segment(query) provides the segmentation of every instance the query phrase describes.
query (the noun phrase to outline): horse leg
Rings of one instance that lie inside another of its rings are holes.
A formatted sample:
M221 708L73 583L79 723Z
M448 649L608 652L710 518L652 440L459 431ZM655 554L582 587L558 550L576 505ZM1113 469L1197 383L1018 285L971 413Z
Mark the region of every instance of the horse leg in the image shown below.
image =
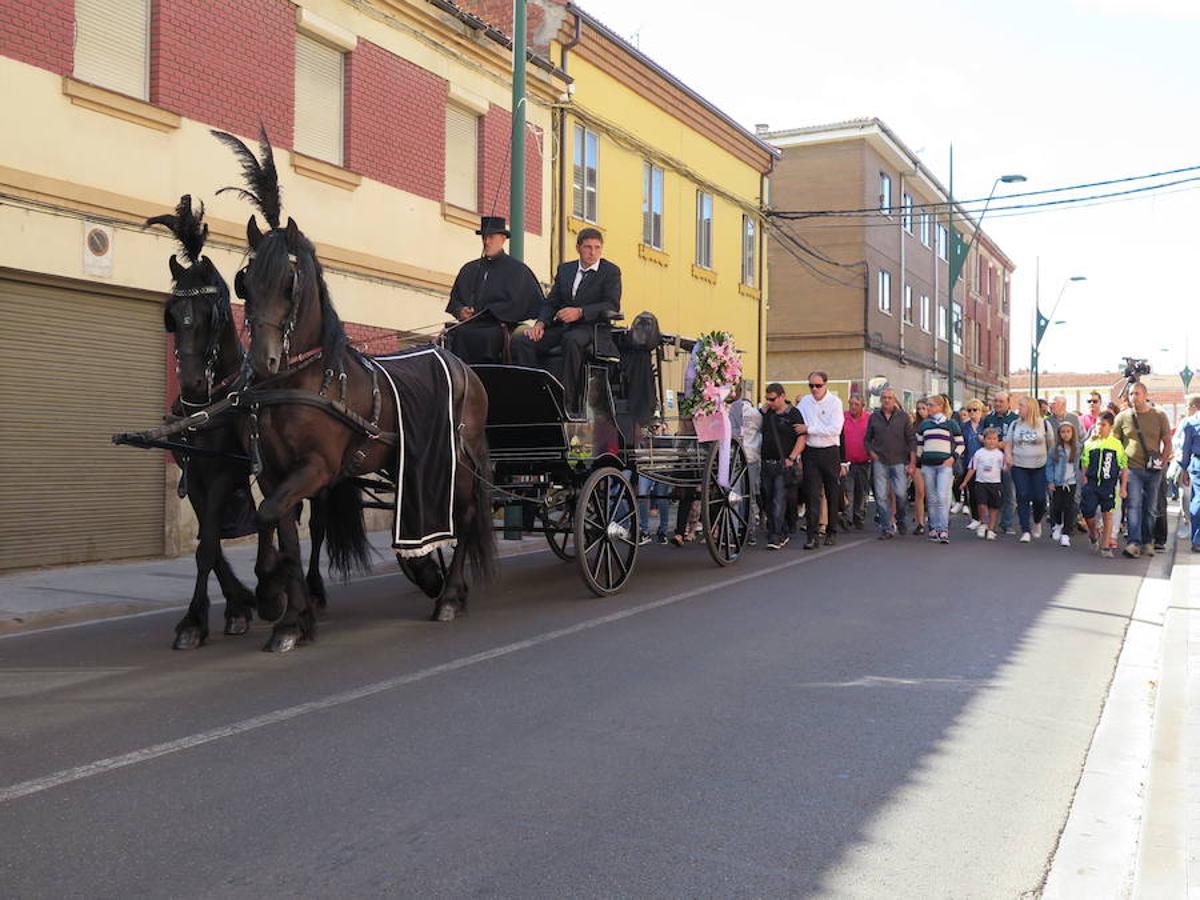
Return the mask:
M195 553L196 573L193 595L187 611L181 620L176 624L173 650L195 650L206 642L208 635L208 617L210 604L207 581L220 550L219 535L220 496L198 471L192 471L188 497L198 520L199 527L197 548Z
M461 543L453 552L449 568L445 576L442 593L437 599L431 621L446 622L453 621L457 616L466 614L468 589L465 576L466 553Z
M255 569L257 581L255 592L257 614L265 621L274 621L281 617L286 607L286 590L279 577L280 563L280 556L274 541L276 529L274 525L260 525L258 536L258 546Z
M278 524L281 575L286 583L287 607L278 621L274 624L272 634L263 649L269 652L285 653L291 650L301 642L316 640L316 624L315 609L309 599L303 577L301 562L298 525L291 517L284 517Z
M244 585L233 572L219 545L214 570L226 601L224 634L235 636L247 633L252 622L255 605L255 594Z
M327 600L324 582L320 570L321 551L325 536L325 505L319 498L311 498L310 503L310 514L309 527L311 546L306 582L308 591L318 610L326 610Z

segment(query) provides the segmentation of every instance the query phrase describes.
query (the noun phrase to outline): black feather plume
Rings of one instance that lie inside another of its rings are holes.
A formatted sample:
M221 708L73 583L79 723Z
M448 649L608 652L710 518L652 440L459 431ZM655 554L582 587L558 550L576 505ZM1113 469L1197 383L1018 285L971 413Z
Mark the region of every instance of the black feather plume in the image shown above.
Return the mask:
M281 214L281 196L273 152L265 128L260 125L259 142L261 162L241 140L226 132L211 129L212 135L231 149L240 162L247 188L230 186L219 189L217 195L230 190L251 203L261 212L271 229L279 229Z
M191 195L186 194L181 196L174 214L166 214L150 218L145 221L144 226L163 225L171 231L178 241L185 257L193 264L199 263L208 233L208 224L203 222L204 205L201 200L199 213L193 212Z

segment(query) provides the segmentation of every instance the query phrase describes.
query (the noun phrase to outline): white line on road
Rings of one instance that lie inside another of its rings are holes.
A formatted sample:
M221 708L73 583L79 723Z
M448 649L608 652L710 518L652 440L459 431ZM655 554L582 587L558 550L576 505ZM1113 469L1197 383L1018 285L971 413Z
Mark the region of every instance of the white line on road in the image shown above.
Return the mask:
M512 654L761 577L773 574L804 563L814 561L855 546L860 542L852 542L815 554L807 555L615 612L410 673L376 682L309 702L284 708L174 740L56 772L42 777L0 788L1 804L165 756L380 694L404 686Z

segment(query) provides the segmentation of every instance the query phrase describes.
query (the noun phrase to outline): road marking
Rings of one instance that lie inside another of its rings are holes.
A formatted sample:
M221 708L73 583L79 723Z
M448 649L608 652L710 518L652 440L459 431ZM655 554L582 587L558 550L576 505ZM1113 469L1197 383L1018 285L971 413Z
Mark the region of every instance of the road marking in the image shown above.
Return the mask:
M777 573L801 564L821 559L858 545L860 540L725 579L612 613L413 672L376 682L309 702L284 708L174 740L56 772L45 776L0 788L1 804L165 756L364 699L408 685L516 653L752 580Z
M0 641L103 624L185 611L189 608L189 604L162 607L133 613L127 613L111 616L0 634ZM404 575L398 569L354 578L348 583L353 584L387 578L392 578ZM543 548L532 548L498 556L498 561L551 552L547 546ZM221 598L210 601L211 608L223 607L226 601ZM70 612L69 607L55 612ZM140 598L129 598L130 602L137 602Z

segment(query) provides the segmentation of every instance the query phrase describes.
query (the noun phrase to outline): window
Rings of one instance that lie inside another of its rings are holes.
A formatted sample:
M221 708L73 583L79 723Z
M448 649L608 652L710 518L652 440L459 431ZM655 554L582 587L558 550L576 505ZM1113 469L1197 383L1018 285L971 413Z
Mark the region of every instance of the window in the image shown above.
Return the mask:
M903 308L902 310L903 322L907 324L913 324L913 294L911 285L905 285L903 296Z
M581 125L575 125L574 130L573 203L573 216L591 222L598 222L597 195L598 169L598 135Z
M948 261L948 233L946 225L937 224L937 254L940 260Z
M913 230L913 196L907 192L902 195L902 206L901 221L903 229L911 234Z
M755 218L748 215L743 215L742 240L742 272L741 283L750 287L756 287L757 263L757 231Z
M947 325L947 309L944 305L939 305L938 310L937 333L937 338L942 341L946 341L948 332Z
M963 306L955 301L952 305L952 317L953 348L955 353L960 354L963 352Z
M295 99L294 146L296 151L340 166L343 160L343 133L344 57L341 51L304 34L297 34L295 52Z
M930 247L931 233L931 217L929 212L921 212L920 217L919 233L921 243L926 247Z
M80 80L143 100L149 100L149 44L150 0L78 0L75 4L75 27L74 76Z
M886 270L880 269L878 273L878 307L882 312L890 314L892 307L890 273Z
M931 331L931 307L929 295L922 294L920 304L920 328L927 333Z
M695 261L697 265L712 270L713 196L702 191L696 191L696 250Z
M468 210L476 210L478 206L478 115L448 103L446 110L446 123L445 198L447 202Z
M891 177L885 173L880 172L880 184L879 205L880 211L886 215L890 215L891 209Z
M643 244L661 250L663 246L664 171L650 162L645 162L643 166Z

